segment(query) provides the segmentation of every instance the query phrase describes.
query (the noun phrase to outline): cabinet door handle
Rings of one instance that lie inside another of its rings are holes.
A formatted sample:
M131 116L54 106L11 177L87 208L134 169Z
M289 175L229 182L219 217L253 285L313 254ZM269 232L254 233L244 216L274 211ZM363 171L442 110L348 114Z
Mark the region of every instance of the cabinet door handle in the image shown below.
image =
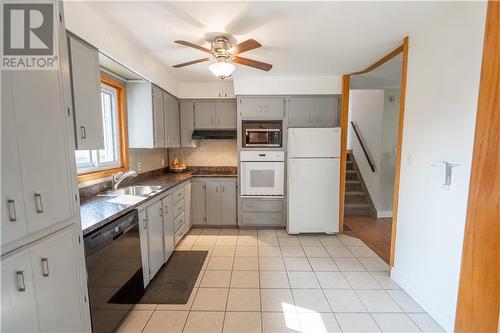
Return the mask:
M218 192L218 186L216 186L216 192Z
M144 225L144 227L142 228L147 229L147 222L148 222L147 218L145 218L143 219Z
M219 125L220 125L221 122L220 119L217 119L218 126Z
M261 106L258 106L257 109L258 112L261 112L262 109Z
M43 258L41 259L42 267L42 273L44 277L48 277L49 275L49 269L48 258Z
M86 130L85 126L81 126L80 128L81 132L81 139L86 139Z
M37 214L38 213L43 213L43 205L41 195L40 193L36 193L34 194L35 200L35 205Z
M164 213L167 214L168 214L169 210L168 206L166 204L164 207Z
M161 206L159 209L159 216L162 217L163 215L163 209Z
M225 186L222 186L222 192L225 192Z
M17 216L16 211L15 200L11 199L10 199L6 202L8 202L8 211L9 219L12 223L13 222L17 221Z
M24 272L22 271L17 271L16 274L18 287L18 291L23 292L25 292L26 291L24 277Z

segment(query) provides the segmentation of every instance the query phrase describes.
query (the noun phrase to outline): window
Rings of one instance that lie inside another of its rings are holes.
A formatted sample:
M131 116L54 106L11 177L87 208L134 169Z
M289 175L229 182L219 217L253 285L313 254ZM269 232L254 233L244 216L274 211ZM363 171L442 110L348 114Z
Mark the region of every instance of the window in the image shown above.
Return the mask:
M101 78L101 93L102 115L104 138L104 149L98 150L79 150L75 151L77 168L80 182L106 177L116 172L121 171L127 168L126 153L126 144L124 127L125 119L123 107L123 93L124 87L123 83L103 74Z

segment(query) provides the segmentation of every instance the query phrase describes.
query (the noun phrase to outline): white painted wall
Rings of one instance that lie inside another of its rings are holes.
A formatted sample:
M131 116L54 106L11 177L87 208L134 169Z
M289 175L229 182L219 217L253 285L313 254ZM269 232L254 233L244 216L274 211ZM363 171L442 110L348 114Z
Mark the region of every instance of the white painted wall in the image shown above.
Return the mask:
M410 34L410 41L403 142L395 262L391 275L420 305L448 331L452 331L454 324L470 175L479 83L486 9L486 2L454 2L445 13L428 21L425 27ZM431 166L439 160L448 160L461 164L454 170L453 183L449 189L444 189L441 185L443 181L439 168Z
M232 80L216 80L218 81L202 82L179 82L179 98L187 99L192 98L235 98L234 87Z
M342 82L341 76L291 76L241 77L233 77L234 85L234 90L236 95L289 95L312 94L341 94Z
M94 46L104 53L176 96L178 95L178 83L171 72L160 60L155 58L146 48L141 48L141 42L136 40L131 39L132 34L123 34L124 27L119 27L115 25L112 20L103 16L90 6L88 2L80 1L64 1L64 7L66 28L70 31ZM133 22L131 22L132 27L125 27L133 29Z
M380 171L381 152L384 106L384 90L381 89L377 90L351 90L349 98L349 123L348 132L350 132L350 143L353 154L363 179L377 212L380 211L379 202L380 201L379 194L380 183L379 179ZM356 123L369 153L375 166L375 173L371 170L358 139L351 125L351 121Z

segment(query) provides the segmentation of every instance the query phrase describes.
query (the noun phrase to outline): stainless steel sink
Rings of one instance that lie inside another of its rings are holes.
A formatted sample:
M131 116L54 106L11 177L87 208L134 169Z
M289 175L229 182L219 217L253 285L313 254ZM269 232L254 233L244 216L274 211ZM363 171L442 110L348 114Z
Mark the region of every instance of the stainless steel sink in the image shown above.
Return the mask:
M100 196L110 196L115 197L113 196L127 195L142 196L146 197L155 193L159 192L162 188L162 186L130 186L125 188L114 190L110 190L97 195Z

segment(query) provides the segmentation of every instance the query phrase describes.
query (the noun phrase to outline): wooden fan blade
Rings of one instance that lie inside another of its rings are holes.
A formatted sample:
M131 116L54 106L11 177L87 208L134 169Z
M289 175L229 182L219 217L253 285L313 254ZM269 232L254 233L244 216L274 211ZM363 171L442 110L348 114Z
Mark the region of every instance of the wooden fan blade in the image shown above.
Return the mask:
M245 41L235 45L230 49L228 51L229 54L235 55L254 49L258 48L262 46L260 43L253 39L249 39Z
M209 58L204 58L200 59L188 62L175 65L172 67L178 68L203 62L208 61L211 59Z
M247 66L252 67L266 71L269 71L272 67L272 65L254 60L241 57L235 55L232 59L233 62L236 63Z
M211 50L201 46L185 41L181 40L176 40L175 43L189 47L194 48L207 53L212 54L212 52Z

